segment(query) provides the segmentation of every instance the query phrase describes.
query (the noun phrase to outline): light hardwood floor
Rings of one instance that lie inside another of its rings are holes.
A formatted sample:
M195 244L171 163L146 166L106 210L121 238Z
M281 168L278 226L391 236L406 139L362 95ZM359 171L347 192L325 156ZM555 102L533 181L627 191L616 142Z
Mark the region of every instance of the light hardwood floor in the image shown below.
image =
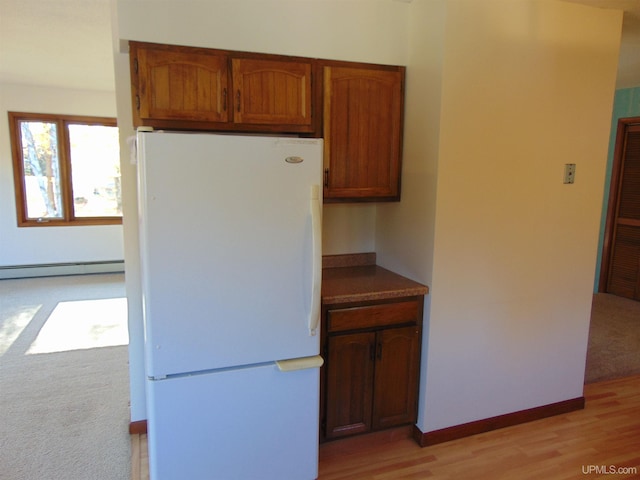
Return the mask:
M147 447L147 438L146 434L136 434L131 436L131 453L132 457L131 476L131 480L149 480L148 452Z
M403 428L326 443L320 449L319 480L369 479L374 480L425 479L507 479L528 480L640 478L640 375L585 385L586 408L582 410L477 435L421 449L409 436L411 430ZM133 435L132 440L132 480L149 480L146 436Z

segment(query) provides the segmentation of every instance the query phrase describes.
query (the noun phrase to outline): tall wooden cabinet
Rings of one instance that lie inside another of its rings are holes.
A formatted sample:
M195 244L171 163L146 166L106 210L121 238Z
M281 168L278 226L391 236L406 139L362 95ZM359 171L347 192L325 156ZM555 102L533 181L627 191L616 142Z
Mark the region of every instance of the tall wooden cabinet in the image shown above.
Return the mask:
M251 54L210 49L130 42L134 126L151 126L157 128L280 132L313 133L317 128L312 115L312 73L314 62L310 59L269 55Z
M324 163L324 197L326 202L345 201L375 201L400 199L400 178L402 146L404 82L404 67L393 67L332 63L324 66L323 93L323 135L325 140Z

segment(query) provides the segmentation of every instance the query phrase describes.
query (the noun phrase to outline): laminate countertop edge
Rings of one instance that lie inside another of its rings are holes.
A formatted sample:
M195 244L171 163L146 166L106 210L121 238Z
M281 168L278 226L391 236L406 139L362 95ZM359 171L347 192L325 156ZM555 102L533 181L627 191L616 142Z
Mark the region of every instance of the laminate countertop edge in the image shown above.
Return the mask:
M429 290L427 286L379 266L371 263L371 259L375 262L375 253L362 257L356 257L355 265L341 266L326 266L330 265L345 265L344 260L348 260L347 256L339 256L338 262L324 261L321 295L323 304L328 305L381 300L422 295L427 295Z

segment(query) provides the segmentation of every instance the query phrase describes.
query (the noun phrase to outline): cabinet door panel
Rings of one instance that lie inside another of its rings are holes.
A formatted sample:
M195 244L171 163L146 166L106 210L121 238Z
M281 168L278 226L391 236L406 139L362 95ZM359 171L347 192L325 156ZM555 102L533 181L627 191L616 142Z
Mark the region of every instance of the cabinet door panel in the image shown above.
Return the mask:
M138 74L139 115L141 119L162 120L180 120L222 122L228 122L228 110L226 100L228 78L227 57L222 55L203 53L192 53L179 50L175 51L159 48L141 48L137 50Z
M420 328L415 327L395 328L378 331L377 335L375 375L373 401L373 429L379 429L404 424L416 422L417 395L420 349Z
M328 339L327 380L326 423L326 438L334 438L369 431L371 426L373 367L373 349L375 342L375 332L362 333L331 337Z
M382 198L399 199L399 184L402 120L402 75L401 71L342 67L324 67L324 114L325 166L328 170L325 187L325 198L364 199Z
M311 63L282 61L247 59L232 59L234 118L234 123L298 125L311 125Z

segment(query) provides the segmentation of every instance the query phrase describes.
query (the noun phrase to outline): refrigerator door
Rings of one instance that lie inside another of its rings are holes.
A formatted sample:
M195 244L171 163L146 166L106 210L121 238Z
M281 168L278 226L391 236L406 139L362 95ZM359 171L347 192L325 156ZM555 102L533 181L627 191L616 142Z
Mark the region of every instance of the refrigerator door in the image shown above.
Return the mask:
M321 253L318 240L314 250L313 239L319 237L317 217L322 198L318 193L322 178L322 139L308 139L177 133L138 133L140 233L147 375L158 379L169 375L315 355L319 352L319 337L310 335L309 322L317 320L319 285L318 265Z
M158 381L148 381L148 429L150 478L156 480L311 480L317 478L318 450L318 397L319 369L315 368L285 372L281 372L273 363L255 367L224 370L200 375L175 377Z

